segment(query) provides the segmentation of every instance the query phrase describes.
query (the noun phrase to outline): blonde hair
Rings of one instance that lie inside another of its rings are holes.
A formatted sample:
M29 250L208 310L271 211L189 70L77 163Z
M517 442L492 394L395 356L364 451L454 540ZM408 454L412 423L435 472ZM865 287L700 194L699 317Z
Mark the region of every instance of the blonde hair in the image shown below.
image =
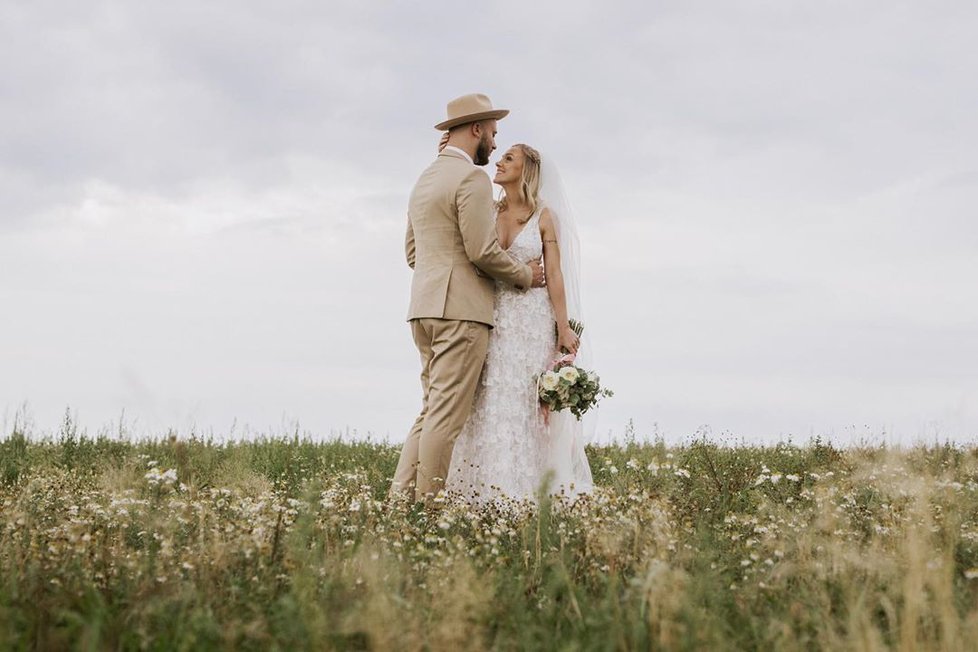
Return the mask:
M535 213L537 208L540 180L541 158L539 152L531 146L521 143L513 146L520 149L524 156L523 167L519 187L519 199L528 205L530 212L526 220ZM497 210L502 211L506 210L508 204L507 198L504 194L497 204Z

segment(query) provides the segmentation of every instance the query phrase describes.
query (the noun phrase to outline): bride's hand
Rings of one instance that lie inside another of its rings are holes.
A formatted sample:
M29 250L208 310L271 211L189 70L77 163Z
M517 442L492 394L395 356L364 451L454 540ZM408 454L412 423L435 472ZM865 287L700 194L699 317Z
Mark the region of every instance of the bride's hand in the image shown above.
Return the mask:
M571 329L569 325L565 325L558 333L558 343L557 341L558 350L576 355L580 345L580 340L576 333Z

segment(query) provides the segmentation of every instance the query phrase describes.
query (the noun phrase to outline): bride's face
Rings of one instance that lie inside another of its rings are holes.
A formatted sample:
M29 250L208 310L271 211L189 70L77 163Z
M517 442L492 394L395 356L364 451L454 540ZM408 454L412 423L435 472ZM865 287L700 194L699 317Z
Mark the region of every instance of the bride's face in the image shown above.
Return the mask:
M504 184L513 182L517 182L521 179L524 163L524 155L521 149L517 147L512 147L506 151L496 165L496 174L493 181L498 184Z

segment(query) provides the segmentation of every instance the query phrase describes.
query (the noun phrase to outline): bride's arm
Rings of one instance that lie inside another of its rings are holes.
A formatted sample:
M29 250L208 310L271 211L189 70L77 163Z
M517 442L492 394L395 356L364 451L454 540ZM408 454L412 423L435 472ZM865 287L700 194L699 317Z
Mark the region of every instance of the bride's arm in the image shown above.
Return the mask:
M576 353L579 346L579 339L570 326L567 311L567 307L564 283L560 262L560 253L555 226L549 208L542 211L539 224L543 243L543 248L545 271L549 296L554 312L557 325L558 338L557 345L558 350L564 349L572 353Z

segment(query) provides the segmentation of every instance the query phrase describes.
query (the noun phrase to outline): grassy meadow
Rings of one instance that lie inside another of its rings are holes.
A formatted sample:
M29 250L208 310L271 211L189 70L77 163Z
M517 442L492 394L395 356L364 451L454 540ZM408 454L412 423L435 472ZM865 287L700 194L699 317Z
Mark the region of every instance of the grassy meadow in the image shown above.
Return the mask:
M824 444L722 447L703 440L677 447L633 443L588 449L598 491L575 504L548 500L504 510L475 512L456 505L431 514L385 500L399 448L379 443L275 439L223 444L179 437L133 443L110 438L84 438L68 427L59 436L39 441L16 430L0 439L0 649L315 650L965 650L978 648L978 449L953 446L837 449Z

